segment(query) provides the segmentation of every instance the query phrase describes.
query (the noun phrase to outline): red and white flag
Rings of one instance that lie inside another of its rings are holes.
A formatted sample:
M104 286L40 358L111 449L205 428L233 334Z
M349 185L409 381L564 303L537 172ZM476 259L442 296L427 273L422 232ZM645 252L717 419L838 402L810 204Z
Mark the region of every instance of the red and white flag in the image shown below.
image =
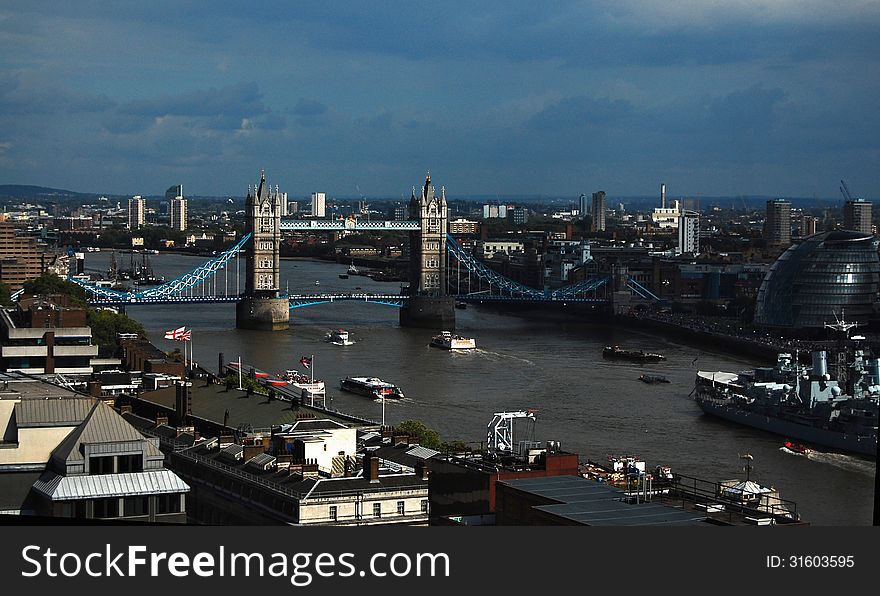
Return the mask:
M192 334L192 330L187 330L179 336L178 340L181 341L191 341Z
M185 326L172 330L166 331L163 339L180 340L185 331Z
M300 364L306 368L310 368L312 361L312 359L305 356L302 356L300 360Z

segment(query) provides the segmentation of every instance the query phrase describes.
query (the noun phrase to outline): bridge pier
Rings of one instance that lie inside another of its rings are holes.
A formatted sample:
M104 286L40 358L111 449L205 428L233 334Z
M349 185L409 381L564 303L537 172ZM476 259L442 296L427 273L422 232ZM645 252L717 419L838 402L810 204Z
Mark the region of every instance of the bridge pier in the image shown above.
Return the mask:
M399 323L403 327L411 327L426 328L451 331L455 329L455 316L454 299L449 297L411 296L405 306L400 309Z
M244 298L236 304L236 327L242 329L276 331L289 329L290 314L289 309L289 301L285 298Z

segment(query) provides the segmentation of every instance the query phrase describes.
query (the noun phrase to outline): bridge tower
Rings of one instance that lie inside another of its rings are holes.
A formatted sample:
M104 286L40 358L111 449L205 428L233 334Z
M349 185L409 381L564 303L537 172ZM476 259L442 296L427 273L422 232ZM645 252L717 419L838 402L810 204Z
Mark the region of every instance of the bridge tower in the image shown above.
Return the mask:
M400 310L400 326L419 327L452 330L455 324L455 312L453 299L446 295L446 260L447 206L445 194L445 188L441 188L440 195L436 196L429 173L418 197L414 187L410 203L410 217L420 221L420 231L410 233L409 301L407 305Z
M265 173L261 171L261 178L258 186L252 194L249 188L246 203L246 233L251 233L251 238L246 247L246 273L245 294L236 306L236 324L238 328L276 331L289 329L289 303L287 299L279 297L280 283L280 244L281 240L280 221L282 210L280 193L272 191L266 183Z

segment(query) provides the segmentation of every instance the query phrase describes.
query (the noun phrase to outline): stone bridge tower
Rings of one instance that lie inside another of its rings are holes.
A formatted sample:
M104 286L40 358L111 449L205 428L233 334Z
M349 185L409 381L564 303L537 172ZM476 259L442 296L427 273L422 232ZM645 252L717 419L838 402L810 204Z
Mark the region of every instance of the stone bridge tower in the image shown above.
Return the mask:
M428 174L418 197L413 189L409 210L410 217L420 222L420 231L411 233L410 238L409 300L407 306L400 310L400 324L404 326L433 328L450 330L454 329L455 319L453 298L446 296L446 263L447 205L445 195L445 188L441 188L440 196L436 195Z
M280 226L282 209L280 193L272 191L265 179L265 173L261 171L261 179L253 194L249 189L246 201L246 222L245 233L251 233L251 239L246 245L246 271L245 296L237 303L236 314L236 324L238 328L266 330L283 330L289 328L289 304L287 298L279 298L280 282L280 249L281 235Z

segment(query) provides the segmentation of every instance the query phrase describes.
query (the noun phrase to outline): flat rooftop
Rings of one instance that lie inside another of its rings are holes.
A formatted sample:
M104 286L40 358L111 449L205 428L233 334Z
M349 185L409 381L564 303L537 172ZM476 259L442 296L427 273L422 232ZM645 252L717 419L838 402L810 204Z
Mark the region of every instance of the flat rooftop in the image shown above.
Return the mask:
M558 502L554 504L534 506L534 509L584 525L595 526L638 526L651 525L674 526L708 525L706 514L674 507L656 502L638 503L626 503L624 490L577 476L552 476L499 481L502 485Z

